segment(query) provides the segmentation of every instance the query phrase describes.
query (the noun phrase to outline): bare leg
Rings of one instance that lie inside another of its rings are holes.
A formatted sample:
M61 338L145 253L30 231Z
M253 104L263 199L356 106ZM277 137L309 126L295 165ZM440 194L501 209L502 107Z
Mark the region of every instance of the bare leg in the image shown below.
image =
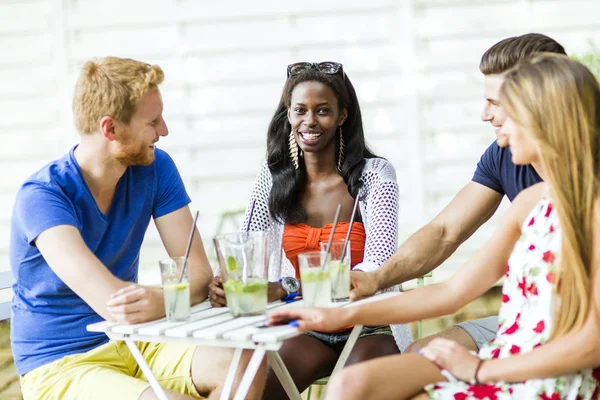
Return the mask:
M281 357L299 391L302 392L316 380L330 374L334 367L338 357L338 353L324 344L319 340L313 337L305 335L300 335L284 342L278 353ZM273 371L269 367L263 400L271 399L276 400L286 399L288 398L281 384Z
M345 365L348 366L361 362L380 357L399 354L399 350L392 335L373 335L360 338L358 339Z
M469 350L477 352L479 350L476 344L469 334L465 330L458 326L454 326L443 331L430 336L424 338L418 341L413 343L407 347L405 353L413 353L420 349L424 347L431 341L437 338L443 338L447 339L452 340L458 343Z
M357 364L344 369L330 381L327 390L327 400L340 399L350 400L355 399L371 399L392 400L409 399L422 393L423 389L427 384L445 381L438 367L424 357L416 354L404 354L378 358Z
M214 347L204 347L198 346L194 353L191 373L193 382L198 392L201 396L216 400L220 395L231 361L233 357L234 349ZM263 393L266 371L266 359L257 374L246 398L249 399L259 399ZM234 394L242 378L244 372L252 354L252 350L245 350L242 354L240 362L233 385L233 392Z

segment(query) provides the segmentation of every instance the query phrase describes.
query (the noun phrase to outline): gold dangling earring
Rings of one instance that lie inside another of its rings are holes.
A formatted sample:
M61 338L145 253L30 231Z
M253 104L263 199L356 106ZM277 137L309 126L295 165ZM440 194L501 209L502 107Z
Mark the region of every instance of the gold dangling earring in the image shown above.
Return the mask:
M342 132L342 128L340 125L339 130L339 143L340 147L339 148L338 163L337 168L339 172L342 172L342 167L344 160L344 148Z
M292 162L296 170L299 168L298 153L299 155L298 146L298 145L295 139L293 131L291 131L289 137L289 151Z

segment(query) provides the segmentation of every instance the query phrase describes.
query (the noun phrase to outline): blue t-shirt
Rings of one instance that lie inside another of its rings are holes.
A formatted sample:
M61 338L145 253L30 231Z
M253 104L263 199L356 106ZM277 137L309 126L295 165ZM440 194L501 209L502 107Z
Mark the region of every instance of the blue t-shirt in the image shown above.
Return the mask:
M531 165L515 165L512 161L512 156L509 147L501 148L495 142L487 148L477 165L472 181L479 183L503 195L506 194L509 200L513 201L517 194L526 188L542 181L542 179Z
M163 151L155 149L155 162L149 165L129 167L118 182L109 214L105 215L99 210L76 161L73 148L68 154L50 163L30 177L18 191L12 215L10 253L10 261L14 278L12 306L11 341L17 372L22 375L36 368L71 354L86 352L109 341L105 334L86 332L86 326L103 319L62 281L47 264L34 243L37 237L47 229L60 225L73 225L79 230L87 246L114 275L124 281L137 282L140 248L151 217L157 218L177 210L189 204L190 200L173 160Z

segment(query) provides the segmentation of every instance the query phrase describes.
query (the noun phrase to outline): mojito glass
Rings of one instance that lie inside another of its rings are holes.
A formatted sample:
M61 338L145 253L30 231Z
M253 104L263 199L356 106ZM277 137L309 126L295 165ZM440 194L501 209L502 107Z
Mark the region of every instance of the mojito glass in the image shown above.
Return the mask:
M168 321L185 321L189 319L190 315L190 293L189 270L189 266L181 276L185 260L184 257L175 257L170 259L160 260L159 263L161 274L163 291L164 295L165 309L166 317Z
M327 307L331 300L331 287L330 274L328 266L321 268L322 264L322 260L324 260L325 252L319 251L310 251L298 255L300 270L302 290L302 295L305 307Z
M215 245L228 308L233 317L261 315L265 313L267 304L268 274L269 252L268 253L269 235L265 232L238 232L219 236L214 238Z
M344 246L345 240L339 239L332 242L328 265L330 274L331 284L331 292L332 302L347 301L349 298L351 282L350 281L350 240L346 245L346 250L344 253ZM328 243L326 242L321 242L321 250L326 252Z
M249 278L245 284L242 280L228 279L224 284L224 289L228 306L231 313L234 317L241 316L247 316L260 315L264 314L266 310L268 282L264 279L253 278Z

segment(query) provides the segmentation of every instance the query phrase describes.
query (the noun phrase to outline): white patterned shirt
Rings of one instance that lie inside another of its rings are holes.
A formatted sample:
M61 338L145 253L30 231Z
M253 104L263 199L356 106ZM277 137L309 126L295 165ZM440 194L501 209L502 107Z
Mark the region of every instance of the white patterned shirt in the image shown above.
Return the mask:
M352 269L373 272L395 253L397 244L399 193L394 166L386 160L381 158L370 158L365 160L365 165L361 176L363 186L360 191L359 208L366 234L365 247L363 261ZM256 201L249 230L270 232L272 253L269 271L269 281L276 281L285 276L295 276L293 265L285 255L282 244L284 225L271 216L268 207L270 193L272 185L272 175L265 161L255 181L249 201L242 226L245 231L247 226L253 202ZM398 346L402 352L413 340L407 325L391 325ZM395 286L385 291L399 291L399 287Z

